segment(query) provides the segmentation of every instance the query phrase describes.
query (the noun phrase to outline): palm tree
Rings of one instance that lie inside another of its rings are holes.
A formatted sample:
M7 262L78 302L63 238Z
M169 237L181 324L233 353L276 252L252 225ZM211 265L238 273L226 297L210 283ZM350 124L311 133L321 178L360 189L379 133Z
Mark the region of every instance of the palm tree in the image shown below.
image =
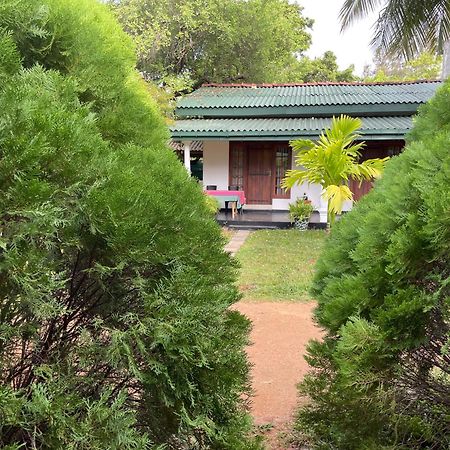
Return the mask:
M345 0L340 12L341 28L345 29L355 21L366 16L380 7L383 6L376 24L372 44L386 53L400 54L409 60L425 50L429 50L443 54L446 42L450 40L450 0Z
M333 117L331 128L324 131L317 142L309 140L296 140L289 142L296 154L296 165L301 168L288 171L282 185L286 189L292 188L296 184L307 182L320 184L323 189L323 196L327 201L328 223L330 227L334 224L336 214L341 214L345 200L352 200L353 196L348 186L349 179L355 179L361 181L380 177L383 170L385 162L388 158L380 159L370 159L358 164L358 160L361 155L360 151L364 146L365 142L354 142L362 137L356 132L362 125L361 119L342 115L338 118Z

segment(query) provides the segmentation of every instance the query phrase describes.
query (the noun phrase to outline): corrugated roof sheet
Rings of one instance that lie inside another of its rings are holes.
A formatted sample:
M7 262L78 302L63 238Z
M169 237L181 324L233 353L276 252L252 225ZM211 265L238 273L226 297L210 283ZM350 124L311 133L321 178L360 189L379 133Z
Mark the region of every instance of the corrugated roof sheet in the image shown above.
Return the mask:
M171 128L172 139L185 139L195 137L205 139L225 138L244 139L268 138L285 139L290 139L301 136L318 136L323 130L331 125L331 118L280 118L210 119L194 119L178 120ZM393 138L401 139L408 132L412 125L412 118L408 116L386 116L382 117L366 117L361 119L363 123L361 131L362 136Z
M286 85L241 85L207 85L182 98L177 105L177 110L185 115L187 109L244 108L267 108L317 106L344 105L375 105L412 104L423 103L430 99L441 82L437 81L421 81L419 82L395 83L329 83Z

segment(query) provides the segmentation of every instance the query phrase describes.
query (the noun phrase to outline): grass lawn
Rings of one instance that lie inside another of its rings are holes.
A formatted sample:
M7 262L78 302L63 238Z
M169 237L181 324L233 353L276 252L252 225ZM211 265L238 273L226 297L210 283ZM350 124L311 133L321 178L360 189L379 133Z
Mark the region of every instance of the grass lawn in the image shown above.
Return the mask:
M323 231L310 230L303 232L296 230L261 230L251 234L238 252L237 257L241 265L241 273L239 281L239 285L245 300L260 300L275 301L279 300L302 301L311 300L308 291L312 281L314 265L320 253L327 234Z

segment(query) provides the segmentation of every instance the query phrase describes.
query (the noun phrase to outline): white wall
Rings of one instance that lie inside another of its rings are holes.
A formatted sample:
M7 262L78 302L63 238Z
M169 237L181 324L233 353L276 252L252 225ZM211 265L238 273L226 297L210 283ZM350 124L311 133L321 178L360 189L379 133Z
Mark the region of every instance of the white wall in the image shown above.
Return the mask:
M203 146L203 183L205 187L208 185L217 185L217 189L228 189L229 167L229 141L204 141Z
M224 190L228 189L229 173L229 141L220 141L203 141L203 184L205 188L208 185L217 185L218 190ZM220 207L225 208L224 202L221 202Z

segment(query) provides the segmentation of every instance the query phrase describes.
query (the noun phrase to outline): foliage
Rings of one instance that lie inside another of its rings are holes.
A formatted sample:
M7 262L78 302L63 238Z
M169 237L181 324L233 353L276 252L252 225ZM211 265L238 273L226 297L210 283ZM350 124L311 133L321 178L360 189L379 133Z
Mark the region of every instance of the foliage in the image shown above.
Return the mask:
M296 160L296 165L301 168L287 171L286 177L283 181L283 187L287 189L305 181L321 185L323 189L323 197L328 201L328 222L333 225L336 215L342 212L343 205L346 200L352 200L353 196L348 186L348 181L352 179L361 180L369 180L380 176L387 158L381 159L369 159L361 163L356 162L360 156L360 151L364 146L364 142L356 142L361 136L356 132L362 125L361 119L342 115L338 118L333 117L331 128L324 131L316 143L310 140L295 140L290 143L293 149L297 153Z
M310 22L302 17L300 7L285 0L251 0L244 2L237 0L232 0L225 2L218 0L178 0L171 2L163 2L152 0L121 0L115 7L116 12L125 29L136 40L139 58L139 68L155 78L163 80L168 76L183 76L190 84L189 77L196 85L206 82L244 81L250 79L254 82L265 81L271 79L294 59L294 53L300 53L309 46L310 37L306 30Z
M314 209L311 203L303 199L298 199L293 203L289 204L289 211L290 217L292 222L296 220L308 220L313 212Z
M310 230L300 233L296 230L261 230L253 232L247 239L236 255L241 266L239 284L245 300L253 301L257 300L272 301L311 301L309 290L312 282L314 265L322 249L325 239L325 232L316 230Z
M160 114L162 114L168 126L172 125L174 121L175 99L175 93L169 89L163 86L158 85L152 80L146 80L146 86L149 96L153 99Z
M204 201L205 201L207 209L214 215L218 212L220 208L220 204L217 198L209 195L205 195Z
M302 16L302 7L287 0L227 0L176 0L169 2L153 0L109 0L124 28L133 38L136 44L140 70L150 78L163 84L172 93L187 92L203 83L249 82L253 83L350 80L354 79L352 67L342 72L338 70L335 54L327 51L323 57L312 60L302 54L310 47L311 39L308 30L312 25L312 21Z
M311 59L307 56L303 56L295 61L293 64L285 69L284 73L280 74L280 78L275 81L284 82L303 82L307 83L312 82L325 82L329 81L346 82L356 81L357 78L354 74L354 66L352 65L341 71L338 67L336 55L330 51L326 51L322 57Z
M370 193L335 226L318 264L312 292L319 301L316 318L327 333L324 341L310 343L308 360L313 368L300 389L311 398L311 404L300 409L296 426L320 449L338 448L353 449L447 449L450 445L449 407L450 389L450 269L450 153L450 85L448 82L420 112L405 152L388 163L383 178Z
M427 80L440 79L442 64L442 57L425 50L417 57L411 60L403 60L397 57L389 57L378 52L375 59L375 68L366 68L365 73L365 81L370 82L402 81Z
M450 13L447 0L429 0L425 1L411 0L388 0L384 5L375 24L375 33L372 44L384 53L400 54L408 60L418 56L425 50L442 54L444 43L450 39ZM340 18L344 29L355 21L366 16L377 9L383 3L379 0L345 0L340 13Z
M104 5L92 0L3 0L0 5L0 189L0 440L1 448L142 449L164 444L166 448L258 449L258 443L245 438L250 424L244 410L244 396L248 391L248 367L244 351L249 324L243 316L228 307L240 297L234 285L235 267L223 250L223 238L205 206L202 193L167 146L168 133L142 79L136 74L132 44Z

